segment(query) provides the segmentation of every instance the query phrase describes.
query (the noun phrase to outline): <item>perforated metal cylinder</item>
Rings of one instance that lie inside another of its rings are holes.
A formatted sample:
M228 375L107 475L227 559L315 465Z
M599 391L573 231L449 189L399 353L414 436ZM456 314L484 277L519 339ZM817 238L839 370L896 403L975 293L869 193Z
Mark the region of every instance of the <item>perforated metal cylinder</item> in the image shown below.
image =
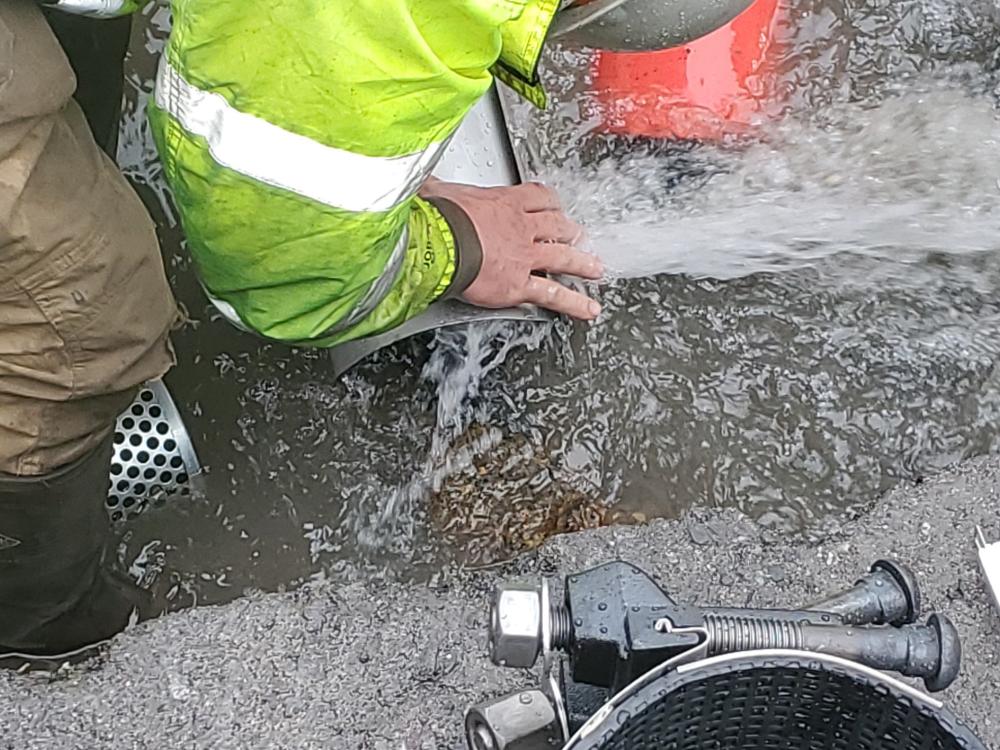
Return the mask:
M112 520L117 522L135 516L151 505L159 505L171 496L189 495L196 487L196 479L201 469L193 444L167 388L161 380L145 383L129 407L117 419L114 438L114 453L111 466L107 509Z

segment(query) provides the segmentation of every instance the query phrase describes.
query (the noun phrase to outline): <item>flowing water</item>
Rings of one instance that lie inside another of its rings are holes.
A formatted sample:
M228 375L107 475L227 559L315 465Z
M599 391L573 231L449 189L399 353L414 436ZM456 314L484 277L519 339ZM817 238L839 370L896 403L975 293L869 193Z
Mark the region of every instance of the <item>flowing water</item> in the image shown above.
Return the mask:
M556 49L544 63L554 102L544 114L516 108L517 146L534 175L558 187L614 276L595 290L606 310L596 325L482 326L402 342L334 381L322 352L292 350L234 333L206 305L189 268L141 111L170 21L162 6L148 11L135 31L121 161L157 217L172 280L192 319L176 337L180 365L170 377L209 472L207 497L149 512L125 529L121 555L170 608L231 598L249 586L273 589L355 564L424 578L451 561L482 565L531 547L553 532L676 514L697 506L736 505L776 533L792 533L832 512L869 503L901 480L915 480L969 456L995 450L1000 432L1000 128L996 111L1000 9L991 3L934 0L801 0L783 5L768 78L759 83L776 107L749 136L715 145L626 142L600 133L588 89L586 54Z

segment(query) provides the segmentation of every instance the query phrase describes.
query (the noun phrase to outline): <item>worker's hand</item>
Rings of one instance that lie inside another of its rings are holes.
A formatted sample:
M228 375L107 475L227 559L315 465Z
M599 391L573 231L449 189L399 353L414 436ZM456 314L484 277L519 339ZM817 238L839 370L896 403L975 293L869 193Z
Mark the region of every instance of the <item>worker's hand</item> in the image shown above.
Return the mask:
M426 198L444 197L462 209L472 224L482 249L482 264L479 274L461 295L467 302L486 308L502 308L527 302L583 320L594 320L602 310L596 301L553 280L533 273L537 271L575 276L588 279L599 279L603 273L603 263L595 256L574 248L583 235L583 229L562 212L556 191L536 182L511 187L483 188L431 179L420 192Z

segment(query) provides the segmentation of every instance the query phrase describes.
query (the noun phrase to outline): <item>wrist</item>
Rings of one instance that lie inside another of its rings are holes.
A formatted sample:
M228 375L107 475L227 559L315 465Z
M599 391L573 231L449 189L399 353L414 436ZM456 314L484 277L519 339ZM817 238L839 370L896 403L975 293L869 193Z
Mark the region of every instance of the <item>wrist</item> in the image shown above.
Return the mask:
M446 198L436 195L424 197L441 215L451 230L456 250L455 270L451 283L441 296L440 299L459 298L478 276L482 266L483 257L482 244L472 221L463 209L456 203Z

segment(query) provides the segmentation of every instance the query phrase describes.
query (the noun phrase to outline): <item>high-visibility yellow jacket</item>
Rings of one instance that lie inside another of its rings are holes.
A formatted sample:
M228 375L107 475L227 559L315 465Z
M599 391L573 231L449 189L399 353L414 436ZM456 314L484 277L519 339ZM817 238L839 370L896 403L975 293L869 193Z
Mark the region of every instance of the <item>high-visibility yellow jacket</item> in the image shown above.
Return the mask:
M160 70L149 119L203 286L219 307L238 323L267 337L298 343L327 346L394 327L417 314L447 291L454 278L457 252L452 232L439 210L416 195L466 113L489 88L499 64L506 75L532 82L540 51L560 0L172 0L173 28ZM63 6L91 6L92 12L108 15L129 11L136 0L62 0Z

